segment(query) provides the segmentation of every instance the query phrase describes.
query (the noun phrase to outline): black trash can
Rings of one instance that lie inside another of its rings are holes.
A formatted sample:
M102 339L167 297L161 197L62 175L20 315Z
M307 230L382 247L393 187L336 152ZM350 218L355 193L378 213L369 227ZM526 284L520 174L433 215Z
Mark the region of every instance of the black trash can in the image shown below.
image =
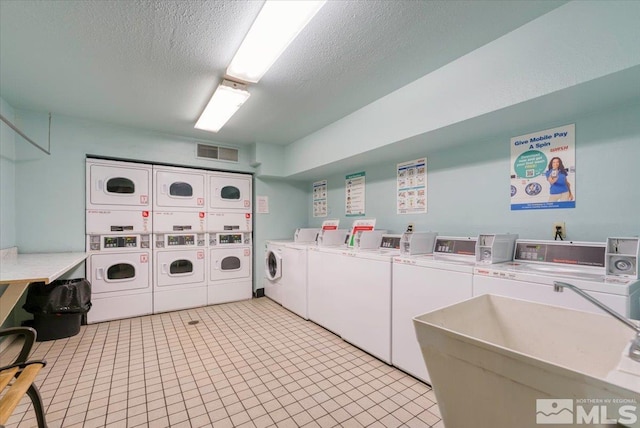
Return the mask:
M26 301L23 307L26 311L34 315L33 326L37 332L37 341L45 341L71 337L79 333L83 315L91 309L91 287L90 282L83 278L67 280L58 280L46 285L42 282L31 283L29 287Z

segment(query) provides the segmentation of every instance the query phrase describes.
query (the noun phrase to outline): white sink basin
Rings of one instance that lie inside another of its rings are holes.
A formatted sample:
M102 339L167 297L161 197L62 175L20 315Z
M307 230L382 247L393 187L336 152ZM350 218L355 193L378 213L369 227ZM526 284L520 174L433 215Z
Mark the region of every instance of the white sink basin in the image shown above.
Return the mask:
M640 427L640 422L633 420L634 415L640 418L640 363L626 360L627 369L639 375L617 372L624 351L634 334L632 330L610 316L600 315L491 295L484 295L414 318L414 325L445 425L449 428L463 427L512 428L539 427L537 417L543 418L550 413L538 399L572 399L571 417L576 418L579 412L592 412L593 405L606 406L607 418L621 419L625 426ZM634 412L631 416L618 414L622 405L634 406ZM593 422L604 421L600 413L588 426L616 426Z

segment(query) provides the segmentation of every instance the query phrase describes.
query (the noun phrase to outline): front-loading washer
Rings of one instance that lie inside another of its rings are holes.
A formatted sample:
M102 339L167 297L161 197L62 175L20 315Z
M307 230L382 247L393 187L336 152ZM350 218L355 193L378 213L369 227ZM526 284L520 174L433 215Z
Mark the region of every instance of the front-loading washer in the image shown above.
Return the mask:
M233 173L227 172L210 172L208 175L209 194L208 199L208 210L212 212L252 212L252 176L248 174Z
M157 233L153 235L154 257L153 312L158 313L190 308L207 305L207 279L206 234L202 233Z
M208 304L214 304L251 299L253 290L252 281L252 244L250 232L221 232L209 234L210 241L209 256L209 272L207 298Z
M86 163L86 210L122 210L149 211L152 206L152 166L138 163L87 158Z
M275 290L275 298L282 306L303 318L308 320L308 253L308 247L315 246L320 229L316 228L297 228L292 241L271 241L276 243L276 251L267 250L266 269L272 272L266 272L267 281L269 281L269 289L265 289L265 293L272 298ZM271 267L268 266L271 261Z
M153 309L150 235L130 234L132 235L87 235L86 249L89 254L86 263L86 277L91 283L91 292L92 308L87 314L87 322L92 323L151 314Z
M605 274L606 244L597 242L548 241L532 240L517 240L513 263L500 264L493 266L477 266L474 271L473 292L475 296L485 294L494 294L578 310L597 313L604 313L599 308L582 297L570 291L554 292L553 281L560 281L572 284L622 315L634 319L640 319L640 282L635 278Z
M206 212L206 197L207 171L194 169L175 167L159 166L153 165L153 211L191 211Z
M281 288L282 270L282 256L284 249L284 241L267 241L265 245L265 266L264 289L265 296L279 304L282 304L282 292Z

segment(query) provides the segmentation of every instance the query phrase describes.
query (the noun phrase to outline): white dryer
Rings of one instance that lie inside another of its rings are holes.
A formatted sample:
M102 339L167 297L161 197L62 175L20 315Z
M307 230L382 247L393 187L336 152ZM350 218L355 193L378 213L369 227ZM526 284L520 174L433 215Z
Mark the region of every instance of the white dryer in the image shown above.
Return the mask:
M285 242L283 241L267 241L265 247L265 268L264 291L266 296L277 303L282 304L282 295L281 284L283 264L282 261Z
M135 210L139 211L150 210L152 206L151 188L152 178L152 166L138 163L87 158L86 163L86 210Z
M251 299L253 290L252 281L252 244L250 232L220 232L218 233L210 233L209 264L209 272L207 298L208 304L216 304L248 299Z
M86 264L86 278L90 281L92 288L92 308L87 314L87 323L93 323L144 315L153 313L150 235L133 235L87 235L86 249L89 254Z
M640 319L640 282L636 279L623 276L605 276L605 263L606 243L592 242L517 240L513 263L505 263L492 266L475 268L473 286L473 295L494 294L595 313L603 313L600 309L582 297L568 290L561 293L553 291L553 281L562 281L574 285L624 316L635 319Z
M207 171L202 170L176 167L158 166L153 165L153 211L191 211L206 212L206 207L205 201L206 195Z
M207 305L207 278L206 233L177 233L153 234L154 254L153 312L158 313Z
M247 174L232 173L226 172L211 172L208 174L209 184L209 198L208 207L210 212L217 212L221 211L230 212L252 212L252 176Z

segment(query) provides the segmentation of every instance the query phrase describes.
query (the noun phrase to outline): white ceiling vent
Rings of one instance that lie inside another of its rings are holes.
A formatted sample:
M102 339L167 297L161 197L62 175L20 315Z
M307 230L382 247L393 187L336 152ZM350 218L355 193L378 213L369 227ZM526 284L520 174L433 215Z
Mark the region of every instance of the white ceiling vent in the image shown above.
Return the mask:
M238 162L238 149L233 148L221 147L203 144L197 144L197 153L196 155L198 158L218 160L234 162Z

